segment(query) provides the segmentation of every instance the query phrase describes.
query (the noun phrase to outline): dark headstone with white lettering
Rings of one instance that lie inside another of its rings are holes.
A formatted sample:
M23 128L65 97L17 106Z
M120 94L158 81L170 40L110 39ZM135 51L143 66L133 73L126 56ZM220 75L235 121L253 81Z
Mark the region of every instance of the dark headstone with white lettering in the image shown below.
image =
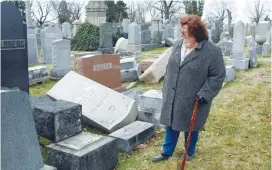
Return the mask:
M26 26L23 22L21 14L17 8L13 5L7 2L1 2L1 86L12 88L17 87L22 91L29 92L28 66L27 38Z
M113 45L112 38L113 40L113 28L112 23L105 23L100 25L100 46L98 50L101 51L102 54L112 54L114 50Z
M3 88L1 86L1 151L1 170L39 170L44 167L43 163L37 136L35 128L34 119L33 121L32 111L29 100L29 95L25 92L13 89Z

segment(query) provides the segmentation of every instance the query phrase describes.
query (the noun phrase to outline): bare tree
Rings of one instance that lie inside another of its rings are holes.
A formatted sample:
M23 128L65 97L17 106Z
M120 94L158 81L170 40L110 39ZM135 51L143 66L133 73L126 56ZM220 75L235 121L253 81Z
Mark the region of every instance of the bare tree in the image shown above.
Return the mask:
M150 1L147 1L146 3L150 11L151 10L155 9L156 10L161 14L161 18L168 19L170 19L181 10L182 6L182 1L176 0L154 0ZM155 12L153 11L152 11L153 13Z
M43 27L45 23L51 22L51 21L55 20L55 18L49 19L49 16L52 10L52 6L50 2L46 1L35 1L35 5L36 5L34 9L32 6L32 12L31 12L34 19L36 23L39 27ZM34 2L32 1L31 5L33 6Z
M128 16L131 22L135 22L139 24L145 22L146 14L146 10L147 12L146 8L147 8L145 3L139 2L134 1L129 4L128 5Z
M265 9L264 4L265 3L261 3L260 0L255 0L252 7L248 9L250 10L248 11L249 15L249 18L253 21L258 24L259 22L265 15L265 14L269 11Z
M84 7L84 3L81 1L74 1L76 2L71 2L70 9L72 17L71 20L73 21L79 19L80 19L80 18L82 14L82 10Z
M215 0L217 1L213 1L211 5L210 4L211 9L209 13L209 15L213 18L222 22L228 17L227 12L227 1L225 0L219 1Z

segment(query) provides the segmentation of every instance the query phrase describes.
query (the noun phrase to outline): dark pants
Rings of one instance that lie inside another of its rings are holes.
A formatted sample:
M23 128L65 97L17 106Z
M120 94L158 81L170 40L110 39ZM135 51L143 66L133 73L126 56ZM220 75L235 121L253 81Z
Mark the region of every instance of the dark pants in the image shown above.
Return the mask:
M174 152L179 136L180 132L178 131L176 131L169 127L166 128L166 133L165 140L163 146L163 151L162 155L172 156ZM191 139L187 154L190 156L191 156L195 153L196 145L196 144L198 140L199 132L197 131L193 131L191 135ZM186 141L188 137L189 133L190 132L184 132L184 149L186 146Z

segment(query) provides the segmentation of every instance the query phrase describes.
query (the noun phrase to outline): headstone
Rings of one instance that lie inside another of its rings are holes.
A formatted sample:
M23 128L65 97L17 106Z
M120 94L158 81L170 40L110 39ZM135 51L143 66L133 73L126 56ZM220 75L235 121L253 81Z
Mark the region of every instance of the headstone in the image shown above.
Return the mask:
M62 28L63 38L68 39L72 38L71 37L71 27L70 23L66 22L65 21L62 25Z
M268 33L270 30L269 25L269 21L260 21L257 26L256 28L256 32L255 39L258 44L258 47L257 48L261 49L264 44L265 43L267 39ZM258 53L256 54L261 54L263 53L259 50L255 51Z
M137 107L140 103L140 95L143 93L141 87L138 86L138 87L131 89L130 89L121 93L124 95L130 97L130 98L135 100L136 102Z
M28 65L31 66L29 65L34 65L39 63L38 60L37 43L36 36L34 30L35 29L27 29L27 38L28 54Z
M145 31L141 31L141 44L151 44L151 31L149 30L143 30Z
M25 3L25 16L26 20L27 28L33 28L33 21L31 17L31 9L30 0L26 0Z
M163 33L162 31L153 31L152 34L152 41L150 42L157 44L161 44L162 43L162 39Z
M52 29L55 34L57 41L59 39L63 39L63 34L61 28L57 25L56 25L51 28L49 29Z
M90 134L91 133L82 132L82 133L58 143L51 144L47 146L48 160L48 164L53 166L60 170L109 170L113 169L117 165L118 159L118 153L116 139L110 137L106 137L98 135Z
M174 28L174 39L177 40L183 39L182 35L181 34L180 28L177 26L175 27Z
M53 41L52 58L53 56L52 67L50 73L50 77L52 78L59 79L66 75L71 69L72 71L71 60L71 56L70 58L71 53L70 48L71 50L70 44L70 40L61 39Z
M57 168L47 165L44 165L44 168L40 170L57 170Z
M83 105L82 106L83 122L88 125L90 125L106 132L112 132L136 120L137 110L136 105L134 100L127 97L98 83L76 73L76 72L71 71L59 81L46 94L57 100L64 100ZM122 105L119 104L122 103Z
M170 47L162 53L156 61L138 78L142 81L144 81L145 84L149 84L158 83L163 76L165 75L166 71L166 67L171 54L172 48L174 47Z
M42 66L37 66L29 68L28 69L29 81L29 85L35 84L38 83L47 81L49 78L48 70L48 66L44 65L40 65Z
M39 136L41 136L51 141L56 142L62 141L79 133L82 131L81 117L82 115L82 107L81 105L62 100L54 101L47 96L43 96L41 97L31 97L30 99L33 110L33 115L35 123L37 134Z
M21 14L17 8L13 5L7 2L1 2L1 86L4 86L10 88L18 87L21 91L29 92L28 68L28 62L27 41L27 33L26 26L23 22Z
M270 49L271 47L269 45L268 41L263 44L262 56L265 57L269 57Z
M112 54L114 50L113 47L112 37L113 38L112 28L113 30L112 25L111 23L105 23L100 25L100 44L99 51L101 51L103 55L104 54Z
M248 50L249 66L250 68L258 66L257 65L257 58L256 53L255 42L252 34L251 36L247 37L247 44Z
M74 64L74 68L75 72L84 76L105 86L113 89L122 87L121 86L121 82L120 65L120 59L119 55L113 54L103 54L101 55L87 56L76 58Z
M145 122L137 121L136 121L110 134L109 135L109 136L117 139L117 147L119 151L125 152L129 152L133 150L137 145L145 143L148 140L155 134L155 129L153 124Z
M52 49L53 41L57 39L55 31L55 29L51 28L48 28L41 30L41 43L42 49L43 63L52 63Z
M235 69L242 70L248 70L249 60L245 58L244 50L245 40L244 27L244 23L241 21L239 21L239 22L235 24L234 31L233 42L232 49L232 53L229 60L227 61L227 65L234 65Z
M28 170L39 170L43 167L43 163L39 145L34 122L28 94L22 91L17 91L5 89L1 89L1 169L6 170L17 170L21 169ZM5 17L9 18L8 12L16 12L17 9L14 5L14 7L6 2L1 2L2 11L5 12ZM14 20L10 20L11 23Z
M40 49L41 47L41 34L40 33L41 29L37 27L35 28L34 29L35 33L37 42L37 48ZM38 55L39 57L39 54Z
M165 43L167 47L172 47L176 41L172 38L166 38Z
M129 25L128 45L128 50L132 51L133 52L139 52L140 54L141 50L141 35L140 26L138 26L135 22L130 24Z
M226 82L231 81L235 79L235 69L234 65L227 65L226 67L225 65L226 71L226 75L225 80Z
M140 64L140 68L141 72L143 72L149 68L156 60L158 58L149 58L141 60L139 66Z
M102 24L106 23L106 16L107 4L106 6L105 1L89 1L87 5L85 11L86 9L86 21L94 25L99 26Z
M162 29L163 24L162 21L164 21L160 18L152 18L151 23L151 28L152 32L155 31L161 31Z
M122 22L123 27L123 31L124 33L128 33L129 25L129 19L123 19L123 24Z
M143 31L148 30L151 25L150 23L144 23L140 25L141 29L141 31Z
M115 50L114 53L117 53L121 51L126 51L128 46L128 39L126 39L122 37L118 39L115 46Z
M81 23L81 21L80 20L77 20L73 21L72 25L73 23L73 32L72 36L74 37L78 31L80 27Z

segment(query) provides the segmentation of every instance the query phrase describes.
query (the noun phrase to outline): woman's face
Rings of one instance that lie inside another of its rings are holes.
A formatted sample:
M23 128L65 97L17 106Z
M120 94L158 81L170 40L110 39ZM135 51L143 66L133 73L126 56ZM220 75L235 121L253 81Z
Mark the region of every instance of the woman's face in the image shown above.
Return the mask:
M189 37L188 29L188 25L182 25L181 27L181 31L180 29L182 36L185 37L183 38L187 40Z

